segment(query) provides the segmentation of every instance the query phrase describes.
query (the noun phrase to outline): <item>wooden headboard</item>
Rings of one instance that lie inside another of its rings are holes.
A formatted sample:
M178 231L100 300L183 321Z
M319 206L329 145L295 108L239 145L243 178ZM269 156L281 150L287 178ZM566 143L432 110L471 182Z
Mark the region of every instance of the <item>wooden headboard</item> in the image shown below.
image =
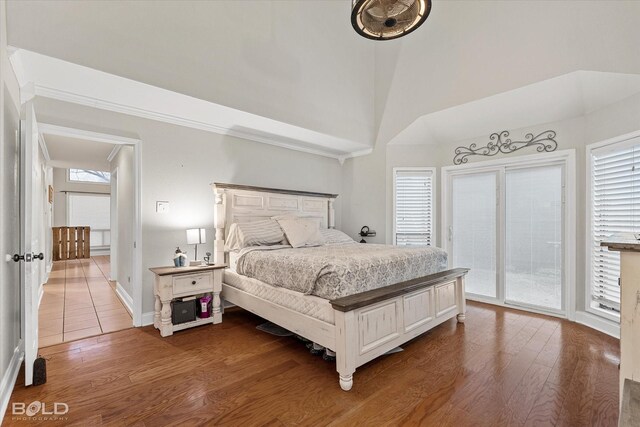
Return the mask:
M335 224L334 202L338 195L334 194L278 189L223 183L212 183L212 187L215 194L215 202L214 223L216 229L214 247L214 263L225 263L225 237L232 223L250 222L288 213L296 212L318 220L322 228L333 228Z

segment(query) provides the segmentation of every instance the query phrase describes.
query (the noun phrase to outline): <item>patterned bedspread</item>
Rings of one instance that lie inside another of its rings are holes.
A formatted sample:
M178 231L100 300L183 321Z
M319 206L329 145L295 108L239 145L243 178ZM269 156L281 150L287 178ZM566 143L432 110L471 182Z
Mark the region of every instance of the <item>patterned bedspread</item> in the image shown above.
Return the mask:
M352 243L354 244L328 245L295 249L288 246L266 246L245 248L240 252L236 266L237 273L254 278L266 283L307 294L312 294L328 300L354 294L435 273L447 269L447 254L443 249L431 247L408 248L386 245Z

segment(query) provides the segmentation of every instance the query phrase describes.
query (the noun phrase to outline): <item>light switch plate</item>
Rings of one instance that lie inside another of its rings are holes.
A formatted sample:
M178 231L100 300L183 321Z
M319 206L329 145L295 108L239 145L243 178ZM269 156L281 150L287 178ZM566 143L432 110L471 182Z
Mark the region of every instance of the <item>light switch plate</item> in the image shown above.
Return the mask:
M166 214L164 213L169 213L169 202L167 201L157 201L156 204L156 212Z

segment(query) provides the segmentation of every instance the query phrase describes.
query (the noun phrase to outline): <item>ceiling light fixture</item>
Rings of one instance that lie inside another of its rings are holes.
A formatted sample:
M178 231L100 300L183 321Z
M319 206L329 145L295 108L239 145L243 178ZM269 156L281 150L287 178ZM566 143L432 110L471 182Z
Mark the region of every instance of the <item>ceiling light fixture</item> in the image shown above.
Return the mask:
M420 26L427 18L431 9L431 0L352 0L352 10L351 19L352 25L357 32L364 37L376 40L388 40L401 37L410 33Z

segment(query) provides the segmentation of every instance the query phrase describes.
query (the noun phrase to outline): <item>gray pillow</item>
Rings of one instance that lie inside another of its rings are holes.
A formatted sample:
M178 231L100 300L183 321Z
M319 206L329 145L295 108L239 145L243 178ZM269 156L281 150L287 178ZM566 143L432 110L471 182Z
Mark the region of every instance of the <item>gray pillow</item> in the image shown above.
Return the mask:
M233 223L230 227L226 242L226 250L236 250L251 246L262 246L280 244L285 238L283 231L276 221L271 219L266 219L252 222L240 223Z

